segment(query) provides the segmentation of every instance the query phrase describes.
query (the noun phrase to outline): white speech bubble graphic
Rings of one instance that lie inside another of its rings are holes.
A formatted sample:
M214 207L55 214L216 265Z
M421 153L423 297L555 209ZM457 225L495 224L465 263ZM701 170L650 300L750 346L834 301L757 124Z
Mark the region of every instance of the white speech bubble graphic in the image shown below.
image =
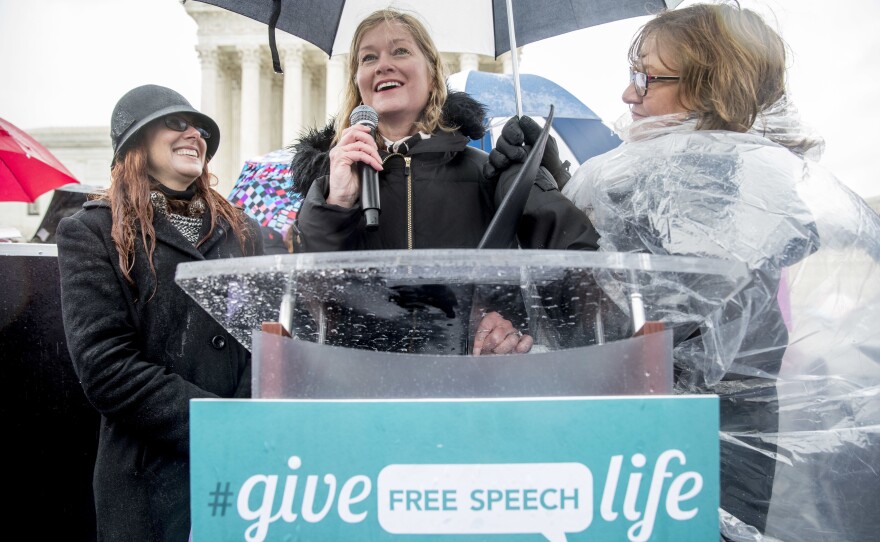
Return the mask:
M380 472L377 483L378 517L382 529L393 534L517 534L540 533L551 542L566 542L566 533L582 532L591 524L593 511L593 477L591 471L582 463L526 463L522 464L473 464L389 465Z

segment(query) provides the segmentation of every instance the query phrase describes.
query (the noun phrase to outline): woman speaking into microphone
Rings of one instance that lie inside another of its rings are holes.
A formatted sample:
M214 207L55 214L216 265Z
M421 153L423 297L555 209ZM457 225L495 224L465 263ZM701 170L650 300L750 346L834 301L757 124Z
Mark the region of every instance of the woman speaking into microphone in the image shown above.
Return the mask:
M464 93L447 91L445 70L438 50L422 23L410 14L390 9L373 12L358 25L350 48L347 83L341 108L332 124L319 131L311 131L296 144L292 172L296 190L306 195L294 229L294 252L395 249L476 248L500 201L495 192L496 181L483 176L488 154L468 145L469 139L480 139L484 134L485 107ZM575 249L596 250L598 237L585 214L562 196L552 176L543 167L535 182L516 235L522 248ZM512 323L490 312L478 328L486 338L474 353L526 352L532 346L531 338L512 332ZM378 172L379 227L368 226L364 216L361 180L364 167ZM350 117L358 106L370 106L378 115L377 127Z

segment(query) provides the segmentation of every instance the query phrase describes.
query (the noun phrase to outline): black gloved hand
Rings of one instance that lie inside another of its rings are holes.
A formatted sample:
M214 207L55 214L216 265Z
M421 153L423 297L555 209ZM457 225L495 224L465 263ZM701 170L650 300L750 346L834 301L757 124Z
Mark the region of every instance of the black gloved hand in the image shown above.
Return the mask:
M524 134L519 125L519 118L514 116L505 123L500 136L489 154L488 161L483 168L483 174L488 179L495 179L503 172L509 168L512 163L524 162L529 149L523 147L524 139Z
M527 116L513 117L509 119L503 128L500 136L489 155L489 161L484 165L483 172L484 176L489 179L494 179L513 163L524 162L532 145L537 141L542 129L534 120ZM541 163L553 176L560 191L571 176L568 169L571 164L567 161L563 163L559 157L558 144L551 135L547 141Z

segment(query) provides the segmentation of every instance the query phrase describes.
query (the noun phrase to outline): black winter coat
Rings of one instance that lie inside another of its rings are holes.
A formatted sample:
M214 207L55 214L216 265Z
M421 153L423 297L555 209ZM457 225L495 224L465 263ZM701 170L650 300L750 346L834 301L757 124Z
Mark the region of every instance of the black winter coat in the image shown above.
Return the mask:
M313 131L296 144L292 172L298 191L306 195L295 226L294 252L308 252L377 249L476 248L506 190L504 183L513 177L502 175L500 183L483 178L482 168L489 157L484 151L468 146L468 139L480 139L484 133L485 108L464 93L451 92L442 112L448 124L461 126L455 133L436 131L430 138L416 142L406 156L381 150L384 170L379 175L381 207L380 225L377 231L367 232L360 206L346 208L326 203L329 169L328 151L334 133L332 125L319 132ZM569 249L597 250L598 235L585 214L560 193L551 175L543 167L531 193L518 229L519 243L524 248Z
M178 263L262 254L262 241L257 224L251 221L251 235L243 250L225 222L197 249L167 220L156 212L155 279L151 274L142 245L137 244L132 276L137 288L130 286L122 276L111 234L111 214L107 202L91 200L78 213L60 222L57 232L64 326L70 353L87 398L102 415L94 483L99 540L186 541L190 531L189 454L189 400L197 398L246 397L250 395L250 354L173 281ZM208 233L209 221L206 216L201 235Z

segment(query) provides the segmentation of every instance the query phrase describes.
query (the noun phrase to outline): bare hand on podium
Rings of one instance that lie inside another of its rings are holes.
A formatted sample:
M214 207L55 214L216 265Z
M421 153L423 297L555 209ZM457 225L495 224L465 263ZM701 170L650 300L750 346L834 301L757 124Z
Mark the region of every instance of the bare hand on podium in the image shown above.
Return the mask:
M523 333L515 328L512 323L497 312L493 311L485 315L480 322L473 341L473 355L490 354L526 353L530 351L534 341L532 337Z

